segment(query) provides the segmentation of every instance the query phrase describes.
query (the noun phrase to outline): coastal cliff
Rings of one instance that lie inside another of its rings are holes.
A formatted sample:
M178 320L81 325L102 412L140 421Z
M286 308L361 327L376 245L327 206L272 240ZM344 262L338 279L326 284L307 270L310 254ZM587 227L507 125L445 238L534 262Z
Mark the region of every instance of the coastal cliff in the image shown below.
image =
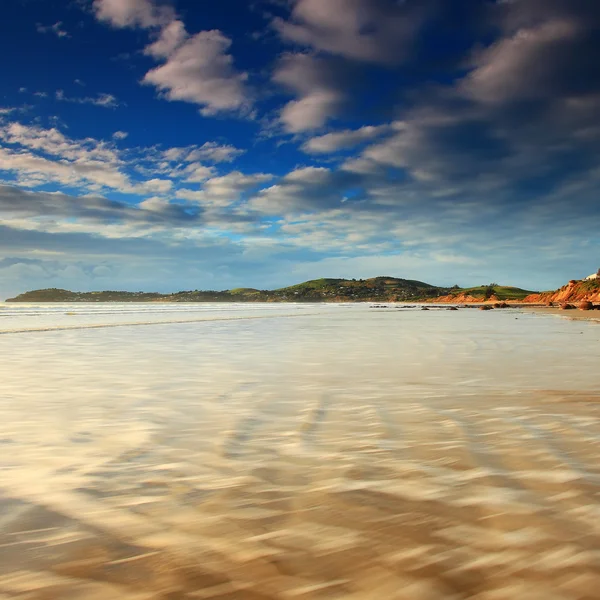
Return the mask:
M453 304L492 303L503 301L522 302L527 297L535 293L534 292L511 286L501 286L497 284L490 284L486 286L480 286L469 288L458 288L450 290L449 293L428 300L428 302Z
M571 280L569 283L557 290L532 294L528 295L523 301L527 303L574 303L583 301L600 302L600 279L590 279L586 280Z

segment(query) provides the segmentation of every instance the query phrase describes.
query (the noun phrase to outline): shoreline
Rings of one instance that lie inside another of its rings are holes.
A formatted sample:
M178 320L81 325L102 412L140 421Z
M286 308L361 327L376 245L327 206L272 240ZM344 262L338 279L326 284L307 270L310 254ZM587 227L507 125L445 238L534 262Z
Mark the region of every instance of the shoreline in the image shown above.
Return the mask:
M535 306L530 306L525 304L518 307L541 314L558 316L576 320L600 321L600 310L587 310L587 311L578 309L564 310L557 307Z

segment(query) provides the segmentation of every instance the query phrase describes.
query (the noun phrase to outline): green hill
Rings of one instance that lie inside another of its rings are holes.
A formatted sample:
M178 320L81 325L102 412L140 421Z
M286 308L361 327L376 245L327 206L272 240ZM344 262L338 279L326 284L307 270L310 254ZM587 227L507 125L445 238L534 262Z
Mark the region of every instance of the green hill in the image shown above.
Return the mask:
M431 300L443 296L465 294L485 299L493 294L500 300L520 300L533 292L514 287L493 285L462 288L456 286L452 288L439 287L420 281L384 276L365 279L341 279L329 278L317 279L274 290L260 290L253 288L238 288L222 291L182 291L170 294L116 291L76 292L57 288L29 291L6 301L9 302L353 302L366 301L383 302Z
M237 288L229 290L229 293L234 295L259 294L261 293L260 290L252 288Z
M489 285L491 286L479 286L467 288L454 289L452 292L468 294L475 297L481 297L482 300L491 295L493 295L500 300L522 300L527 296L535 292L522 289L517 287L507 286Z
M313 280L287 287L278 289L271 292L278 298L284 298L289 300L338 301L408 301L436 297L447 292L446 288L441 288L419 281L383 276L367 279L351 280L326 278Z
M353 280L326 278L314 280L274 290L260 290L253 288L238 288L222 291L183 291L171 294L115 291L85 292L75 292L57 288L29 291L6 301L8 302L187 302L280 302L293 301L298 302L391 301L409 301L436 297L449 292L446 288L440 288L423 282L390 277L377 277L364 280Z

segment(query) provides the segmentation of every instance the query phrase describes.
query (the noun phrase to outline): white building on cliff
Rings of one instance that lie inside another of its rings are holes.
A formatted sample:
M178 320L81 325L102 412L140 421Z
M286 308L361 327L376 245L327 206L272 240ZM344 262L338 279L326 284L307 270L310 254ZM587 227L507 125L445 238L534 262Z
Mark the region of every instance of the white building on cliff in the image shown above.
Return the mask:
M600 279L600 269L597 269L599 270L595 273L585 278L585 280L591 280Z

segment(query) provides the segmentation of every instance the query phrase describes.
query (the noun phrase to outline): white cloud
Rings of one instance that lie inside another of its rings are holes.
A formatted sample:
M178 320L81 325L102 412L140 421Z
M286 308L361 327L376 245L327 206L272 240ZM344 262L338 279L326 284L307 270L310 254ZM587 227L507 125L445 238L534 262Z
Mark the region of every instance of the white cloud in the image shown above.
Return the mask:
M292 171L279 180L276 184L262 190L249 201L249 207L265 214L276 215L287 215L301 211L323 211L333 207L339 207L343 202L346 189L351 187L354 178L352 174L332 171L324 167L302 167Z
M213 167L208 167L199 163L192 163L185 168L186 177L184 181L191 183L197 182L201 182L213 176L215 171Z
M169 56L187 40L189 36L182 21L178 20L174 20L163 28L155 41L144 49L144 53L152 56L156 58L164 58Z
M146 181L136 186L138 191L142 193L166 193L170 191L173 186L173 182L169 180L161 179L154 178Z
M94 0L93 5L96 15L99 20L109 22L112 26L121 28L128 27L136 27L149 28L163 26L171 22L174 18L174 11L169 5L158 5L151 0Z
M178 100L200 105L202 115L210 115L226 111L247 111L250 105L249 96L246 86L247 74L237 72L233 64L233 58L228 52L232 41L218 30L204 31L190 37L171 52L164 64L149 71L143 79L143 83L156 86L163 93L165 98L174 101Z
M57 90L55 95L56 100L61 101L80 104L89 104L106 108L117 108L121 104L114 95L105 93L98 94L98 97L67 97L63 90Z
M293 0L293 10L289 20L274 18L273 25L284 40L361 61L389 64L399 63L406 58L407 50L418 31L421 21L421 10L416 3L390 0Z
M116 27L137 27L153 30L154 41L146 46L144 53L165 62L146 73L141 83L155 86L167 100L188 102L199 105L201 114L206 116L224 112L235 112L249 116L252 103L246 83L248 75L236 70L230 53L231 39L218 30L203 31L190 35L172 7L166 4L159 4L152 0L94 0L94 8L98 19L108 22Z
M227 144L224 145L213 142L205 142L202 146L192 149L185 159L188 161L207 160L215 163L226 162L230 162L246 151Z
M153 178L142 183L132 182L125 170L127 165L115 147L108 143L90 138L74 140L68 138L56 128L47 129L14 123L0 125L0 139L6 147L0 148L0 170L14 173L20 184L29 187L35 187L51 182L71 187L83 187L92 191L98 191L105 187L116 189L123 193L152 194L169 192L173 183L169 180Z
M325 61L306 54L287 54L281 58L273 75L273 80L297 95L299 99L290 102L283 107L279 118L287 131L294 133L312 130L322 127L328 119L337 114L345 101L345 96L340 87L338 78L332 65Z
M16 145L35 150L72 161L89 160L116 164L120 163L116 151L105 143L89 138L82 140L75 141L68 138L56 128L46 129L40 127L24 125L14 122L0 127L0 139L7 144Z
M364 126L356 130L346 130L330 133L309 139L301 148L306 152L316 154L321 154L330 153L354 147L360 144L374 139L391 131L391 125L382 125L380 126Z
M153 196L139 203L139 207L145 210L156 212L160 212L164 211L167 206L168 208L169 202L166 198L157 196Z
M80 159L76 161L60 160L52 160L24 151L14 151L4 148L0 148L0 162L2 170L15 173L20 184L29 187L36 187L51 182L56 182L66 186L76 187L90 184L91 189L99 189L103 187L109 187L127 191L132 189L127 176L114 167L102 161Z
M36 28L39 33L51 33L55 34L58 38L65 38L70 37L67 31L63 28L63 24L60 20L52 25L44 26L38 23Z
M177 198L194 201L206 206L223 207L227 207L240 201L243 193L257 187L273 178L272 175L262 173L246 175L238 171L234 171L223 176L214 177L206 181L200 190L183 189L177 190L176 195Z
M575 23L565 20L550 20L536 27L518 30L514 35L501 39L476 57L476 68L466 77L461 86L464 91L476 99L484 102L497 103L516 98L533 98L547 96L556 82L555 63L552 57L561 58L568 53L568 45L577 39L579 28Z
M113 133L112 137L117 140L123 140L127 138L129 134L127 132L121 131L117 131Z

